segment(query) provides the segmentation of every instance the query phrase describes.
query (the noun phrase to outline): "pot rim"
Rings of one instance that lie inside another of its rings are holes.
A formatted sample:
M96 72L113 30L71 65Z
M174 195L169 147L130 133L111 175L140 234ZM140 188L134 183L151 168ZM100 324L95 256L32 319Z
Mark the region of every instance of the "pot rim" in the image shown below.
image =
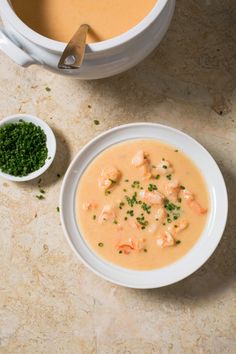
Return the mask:
M131 40L147 29L159 16L167 4L169 0L157 0L157 1L153 8L143 20L126 32L125 32L120 35L107 40L95 43L88 44L87 47L91 52L98 52L107 50L111 49ZM62 53L67 43L62 42L50 39L36 32L29 27L17 16L8 0L0 0L0 5L1 11L5 16L14 29L18 31L21 35L25 37L34 43L49 50L57 51Z

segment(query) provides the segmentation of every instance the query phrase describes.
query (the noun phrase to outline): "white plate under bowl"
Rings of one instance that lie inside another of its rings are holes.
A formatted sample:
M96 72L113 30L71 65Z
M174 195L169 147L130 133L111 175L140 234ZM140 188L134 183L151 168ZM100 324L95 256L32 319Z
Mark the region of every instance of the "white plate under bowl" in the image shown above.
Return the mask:
M135 123L117 127L106 132L100 135L87 144L76 156L70 165L64 178L61 191L60 200L61 219L64 232L69 243L76 254L82 262L98 275L113 283L128 287L144 289L162 287L177 282L193 273L204 264L214 251L218 244L222 236L227 219L228 205L227 193L225 183L221 173L216 163L209 153L194 139L180 131L164 125L149 123ZM106 261L94 253L87 244L80 233L76 220L75 213L75 198L77 186L80 178L89 163L101 152L112 145L132 139L150 139L158 140L169 144L182 151L197 165L205 179L207 185L210 201L209 214L205 228L201 236L193 248L182 258L168 266L162 268L149 271L140 271L132 270L120 267Z
M27 114L14 114L16 115L9 116L5 118L0 121L0 127L6 124L15 123L22 119L26 122L31 122L37 126L41 127L45 134L47 139L46 141L48 152L48 156L43 166L37 170L25 176L20 177L11 175L3 172L0 169L0 176L8 180L16 182L25 182L36 178L43 174L49 167L52 163L54 159L56 152L56 140L53 132L49 125L41 119L37 117Z

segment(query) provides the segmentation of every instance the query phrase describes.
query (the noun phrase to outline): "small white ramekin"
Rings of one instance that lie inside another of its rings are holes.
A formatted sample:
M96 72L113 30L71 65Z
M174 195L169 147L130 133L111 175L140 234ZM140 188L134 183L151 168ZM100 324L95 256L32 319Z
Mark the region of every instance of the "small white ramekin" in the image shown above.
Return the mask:
M35 124L36 126L40 126L46 135L47 139L47 142L48 156L46 160L44 165L39 169L31 173L26 176L20 177L13 176L5 173L0 170L0 177L2 177L8 180L16 182L23 182L31 180L36 178L43 174L49 167L52 163L56 153L56 140L53 132L51 128L41 119L31 115L27 114L18 114L10 116L9 116L5 118L0 121L0 127L6 124L20 122L18 121L22 119L26 122L31 122Z

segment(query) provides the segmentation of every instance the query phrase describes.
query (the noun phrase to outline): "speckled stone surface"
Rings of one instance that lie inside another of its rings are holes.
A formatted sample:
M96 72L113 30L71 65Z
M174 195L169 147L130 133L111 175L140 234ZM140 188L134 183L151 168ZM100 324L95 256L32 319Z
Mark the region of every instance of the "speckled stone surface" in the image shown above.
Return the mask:
M177 7L171 27L158 49L145 61L130 71L113 78L90 82L76 81L57 76L38 67L20 68L0 52L0 119L18 112L35 114L50 124L57 136L58 148L56 159L49 171L42 177L42 186L46 192L46 200L37 200L37 182L16 184L0 180L0 354L30 353L107 354L196 353L233 354L236 350L235 262L236 228L235 180L236 152L236 2L232 0L177 0ZM204 145L217 161L225 178L229 194L229 218L223 238L215 253L201 269L187 279L166 288L144 291L132 290L113 285L99 278L84 267L71 251L63 235L58 214L56 210L62 178L70 161L79 149L92 138L111 127L134 121L145 121L165 123L190 134ZM94 119L99 119L100 125L94 125Z

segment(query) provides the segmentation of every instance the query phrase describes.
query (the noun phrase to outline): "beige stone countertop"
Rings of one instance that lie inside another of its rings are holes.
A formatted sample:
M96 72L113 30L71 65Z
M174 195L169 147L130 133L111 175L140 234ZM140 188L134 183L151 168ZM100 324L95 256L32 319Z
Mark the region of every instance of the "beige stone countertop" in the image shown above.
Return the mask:
M25 69L18 66L0 52L0 119L15 113L29 113L43 118L53 129L57 137L58 149L55 161L49 171L44 174L41 183L46 192L44 201L35 197L38 191L37 181L19 184L0 180L0 354L28 353L105 354L140 354L195 353L234 354L236 349L236 308L235 304L236 238L236 168L236 2L232 0L177 0L177 7L171 27L158 49L147 59L132 70L112 78L96 81L79 81L58 76L35 66ZM216 160L225 178L229 194L229 218L223 238L214 254L205 265L190 277L172 286L150 290L133 290L114 285L101 279L81 264L69 247L63 235L59 215L56 210L63 176L72 158L90 139L112 127L125 123L142 121L164 123L188 133L204 145ZM95 119L100 121L99 125L94 124Z

